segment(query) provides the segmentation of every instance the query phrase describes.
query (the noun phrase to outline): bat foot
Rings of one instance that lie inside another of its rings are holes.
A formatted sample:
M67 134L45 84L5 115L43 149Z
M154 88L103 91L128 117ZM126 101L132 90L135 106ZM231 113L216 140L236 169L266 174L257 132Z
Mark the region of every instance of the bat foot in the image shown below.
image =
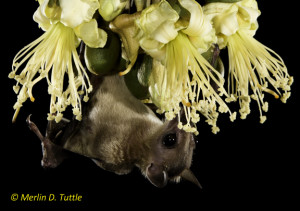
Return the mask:
M34 132L38 137L41 140L42 150L43 157L41 161L41 166L44 168L55 168L62 163L65 159L69 157L69 152L65 150L61 147L55 144L49 139L47 135L46 136L46 137L42 135L39 129L35 123L31 121L30 117L32 116L30 115L26 118L26 122L30 130Z

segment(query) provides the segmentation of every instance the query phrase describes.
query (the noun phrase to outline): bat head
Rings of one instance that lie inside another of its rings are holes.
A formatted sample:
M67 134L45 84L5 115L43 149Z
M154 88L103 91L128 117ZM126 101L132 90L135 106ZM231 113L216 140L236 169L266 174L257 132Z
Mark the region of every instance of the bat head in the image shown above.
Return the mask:
M166 121L163 126L157 134L153 137L151 139L149 158L147 161L147 163L142 170L146 177L151 183L157 187L163 187L170 181L179 182L181 178L188 180L192 182L201 188L200 184L192 172L189 170L191 165L192 161L193 152L196 146L193 134L185 132L185 131L178 128L178 123L177 118L170 121Z

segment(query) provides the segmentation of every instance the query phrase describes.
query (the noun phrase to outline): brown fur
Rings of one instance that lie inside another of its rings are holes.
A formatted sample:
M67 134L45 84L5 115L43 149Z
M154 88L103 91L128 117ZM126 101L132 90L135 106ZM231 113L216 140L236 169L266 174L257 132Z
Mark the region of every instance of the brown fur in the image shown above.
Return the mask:
M191 165L193 152L195 145L192 134L179 130L177 126L177 118L171 121L162 122L147 106L133 96L126 87L123 77L116 75L102 77L91 77L94 88L91 98L85 107L82 121L72 120L71 122L65 121L62 127L52 121L48 123L47 134L45 138L40 135L39 131L32 122L28 120L29 127L38 135L42 141L43 153L43 161L47 161L43 167L55 167L60 164L69 151L89 157L100 167L106 170L114 172L118 174L128 174L135 166L139 168L144 176L153 184L158 187L162 187L166 185L169 180L178 182L183 176L200 187L200 183L198 181L189 169ZM176 135L176 144L171 147L164 145L164 141L168 134Z

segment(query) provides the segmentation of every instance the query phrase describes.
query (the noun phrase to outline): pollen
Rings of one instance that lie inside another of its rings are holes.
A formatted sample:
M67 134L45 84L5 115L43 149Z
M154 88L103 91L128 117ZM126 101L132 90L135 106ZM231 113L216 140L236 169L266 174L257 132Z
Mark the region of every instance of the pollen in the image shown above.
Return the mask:
M191 103L184 100L182 100L183 105L187 107L191 107Z

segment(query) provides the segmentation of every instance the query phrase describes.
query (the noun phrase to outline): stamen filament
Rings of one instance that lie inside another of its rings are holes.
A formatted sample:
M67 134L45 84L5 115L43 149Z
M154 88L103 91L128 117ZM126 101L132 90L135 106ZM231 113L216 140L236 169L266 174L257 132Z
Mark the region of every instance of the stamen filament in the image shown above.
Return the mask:
M274 99L279 99L279 95L272 90L269 89L261 86L258 82L257 85L261 90L266 92L274 96L276 98Z
M87 93L91 92L92 88L86 72L80 61L79 57L76 50L76 37L73 29L66 26L58 22L58 23L51 25L49 29L39 38L23 48L15 57L13 61L13 69L10 75L12 77L17 81L17 85L22 84L23 86L19 93L17 102L14 107L16 111L12 120L15 121L22 105L28 97L33 102L35 99L32 93L32 87L38 82L44 78L46 78L48 85L48 91L51 96L50 101L50 112L48 116L48 120L55 119L58 123L62 117L62 113L68 105L72 105L76 112L74 112L77 119L81 119L81 100L79 96L79 90L81 88L83 93ZM27 63L19 75L16 75L17 70L27 61ZM68 87L64 89L64 80L66 74L68 78ZM76 66L76 71L72 68ZM87 83L87 85L84 79L85 76ZM49 72L51 76L49 79Z
M235 95L241 99L239 100L241 107L240 112L243 119L250 113L249 103L250 103L248 86L250 85L253 93L252 98L257 101L261 119L261 123L265 121L266 117L262 115L261 105L265 105L263 92L271 94L277 99L280 97L278 88L282 88L284 91L289 90L289 86L288 82L290 77L289 76L286 68L280 56L270 49L261 44L252 37L240 30L235 34L231 35L228 39L229 67L228 84L228 91L231 87L231 94ZM268 88L268 81L275 89L274 91ZM270 52L278 58L273 58L269 52Z
M15 123L20 110L20 107L18 107L15 111L12 119L12 123Z

